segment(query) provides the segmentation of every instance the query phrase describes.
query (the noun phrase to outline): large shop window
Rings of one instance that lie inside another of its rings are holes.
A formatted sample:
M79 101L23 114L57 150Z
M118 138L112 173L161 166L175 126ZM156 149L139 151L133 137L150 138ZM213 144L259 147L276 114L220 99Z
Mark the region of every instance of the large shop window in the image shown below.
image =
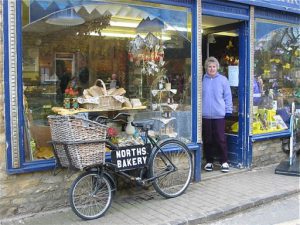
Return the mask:
M188 143L191 142L191 121L192 116L191 101L191 13L189 8L141 2L136 2L132 5L97 1L86 1L84 5L69 5L83 3L71 3L66 5L64 1L23 1L22 8L22 28L24 104L25 129L24 133L26 161L48 159L53 157L53 151L49 143L51 139L50 130L47 119L48 115L57 113L62 107L73 108L81 107L94 111L98 109L105 109L101 112L83 113L91 119L101 115L112 117L121 111L128 112L137 119L150 118L155 120L155 124L151 134L172 137L180 137ZM114 130L116 142L130 142L136 134L124 124L109 124ZM105 95L105 88L109 95L114 96L108 109L104 102L95 100L99 96Z
M300 30L299 25L280 24L266 21L256 20L256 27L255 52L254 59L255 63L254 67L255 71L253 101L253 134L258 134L282 131L288 129L292 102L295 102L296 108L296 112L300 112Z

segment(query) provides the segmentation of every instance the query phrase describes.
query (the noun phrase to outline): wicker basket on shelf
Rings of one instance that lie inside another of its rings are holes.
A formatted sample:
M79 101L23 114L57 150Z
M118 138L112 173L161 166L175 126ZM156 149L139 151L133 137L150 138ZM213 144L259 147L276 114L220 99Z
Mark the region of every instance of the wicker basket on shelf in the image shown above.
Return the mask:
M122 104L124 101L122 96L118 96L109 94L106 88L105 84L101 79L97 79L94 85L95 86L100 87L97 85L102 85L102 95L93 96L93 98L88 99L90 98L83 99L85 98L79 98L78 100L82 107L86 109L93 110L93 109L108 110L115 110L120 109L122 108ZM93 88L92 86L90 89Z
M86 167L103 163L105 160L105 143L101 143L97 142L93 143L76 143L76 141L95 141L102 140L106 138L107 127L105 125L101 124L82 118L74 116L54 116L52 115L47 117L50 125L51 135L53 142L54 149L57 160L62 167L68 167L72 166L76 168L81 170Z

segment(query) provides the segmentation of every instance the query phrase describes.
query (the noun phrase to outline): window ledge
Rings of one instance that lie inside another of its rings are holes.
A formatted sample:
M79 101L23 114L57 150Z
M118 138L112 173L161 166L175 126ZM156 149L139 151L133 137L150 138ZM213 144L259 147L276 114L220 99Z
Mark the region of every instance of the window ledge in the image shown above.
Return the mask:
M55 168L55 161L54 159L51 159L47 160L38 160L30 162L24 162L20 168L11 168L7 169L7 173L10 175L17 174L29 173L34 172L45 171L54 170ZM190 150L197 151L200 158L201 155L198 150L200 149L200 146L198 144L194 143L192 143L187 144L187 145ZM106 160L109 161L111 160L111 156L110 152L107 152L106 155Z
M261 141L266 140L279 138L290 137L291 133L289 129L288 130L277 132L272 132L264 134L254 135L251 137L252 142Z
M7 173L10 174L16 174L29 173L33 172L46 171L53 170L55 167L55 161L54 159L50 159L48 160L39 160L31 162L27 162L23 164L22 165L20 168L13 168L7 169Z

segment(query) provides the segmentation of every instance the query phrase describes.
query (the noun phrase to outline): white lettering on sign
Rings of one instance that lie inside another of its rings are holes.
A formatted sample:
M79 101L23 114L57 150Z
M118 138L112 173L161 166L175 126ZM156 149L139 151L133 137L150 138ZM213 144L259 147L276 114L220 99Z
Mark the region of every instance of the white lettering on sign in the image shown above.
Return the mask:
M139 147L137 150L137 155L141 155L142 153L141 154L141 149Z
M117 160L117 166L118 168L122 167L122 165L121 160Z
M138 165L142 164L142 158L138 157L140 158L137 158L137 161Z
M119 158L132 157L145 155L147 154L146 149L146 147L138 147L140 148L136 148L120 150L116 151L116 157Z
M140 146L125 147L124 149L120 149L115 151L115 162L118 168L128 168L137 166L141 165L141 166L146 164L147 158L147 147L142 145Z
M117 160L117 164L118 168L124 168L134 166L146 164L146 160L147 158L145 155L144 157L132 158L125 159L121 159Z
M142 159L145 165L147 157L142 157Z
M136 149L134 148L131 149L132 153L132 156L136 156Z

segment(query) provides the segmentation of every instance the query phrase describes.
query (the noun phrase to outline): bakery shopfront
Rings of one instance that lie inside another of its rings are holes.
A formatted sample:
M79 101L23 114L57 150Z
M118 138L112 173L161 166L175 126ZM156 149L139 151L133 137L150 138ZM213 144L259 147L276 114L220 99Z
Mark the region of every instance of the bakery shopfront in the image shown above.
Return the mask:
M193 63L193 42L195 38L193 32L192 3L187 3L182 6L134 1L130 2L89 1L83 3L71 0L68 4L64 1L42 1L22 1L15 4L17 16L16 31L21 37L16 43L16 50L21 59L16 61L16 82L15 90L10 88L11 97L18 105L18 111L10 110L7 106L7 125L15 132L16 138L9 145L10 150L18 149L18 156L10 155L12 159L8 161L8 173L16 173L51 169L55 164L52 147L49 143L51 138L47 115L59 113L60 107L72 111L79 112L78 107L89 110L97 108L93 104L93 99L99 96L110 95L115 97L108 103L99 103L99 108L102 116L113 117L120 112L127 112L132 115L127 120L150 118L155 118L153 136L179 137L193 148L198 148L196 137L196 119L197 105L192 96L196 96L196 69ZM110 124L115 130L114 142L123 143L135 141L132 137L134 132L128 127L116 124ZM85 113L91 119L99 115L95 113ZM9 83L14 82L11 74L8 78Z
M5 132L0 133L4 140L1 146L1 181L5 195L0 201L4 206L1 215L13 215L30 211L37 212L44 208L51 208L66 204L64 194L69 186L70 179L64 172L60 175L53 177L51 172L55 165L52 148L49 142L51 138L46 116L63 112L64 108L77 107L78 98L83 96L87 104L91 104L89 98L102 94L104 88L121 97L122 101L115 104L115 108L102 111L101 115L112 117L120 112L128 112L136 119L155 118L154 135L173 137L180 137L194 152L201 151L201 86L203 71L202 66L206 56L215 56L220 60L221 72L229 78L233 95L234 109L233 117L227 123L226 131L228 139L230 165L234 168L246 168L278 162L286 156L282 149L282 138L288 138L290 134L288 122L291 104L293 101L299 113L299 73L300 69L299 54L299 3L295 1L275 1L281 4L272 4L267 2L245 1L241 4L237 1L91 1L25 0L23 1L4 1L2 6L3 22L3 72L4 88L1 106L4 111ZM130 128L112 124L114 136L117 142L129 142ZM17 196L21 203L9 204L6 203ZM35 198L31 207L27 208L26 200ZM200 179L201 172L199 168L195 172L195 178ZM89 118L95 118L98 113L88 113ZM22 194L17 190L19 186L23 187ZM62 190L61 194L57 194L57 189ZM118 86L114 91L111 85Z

